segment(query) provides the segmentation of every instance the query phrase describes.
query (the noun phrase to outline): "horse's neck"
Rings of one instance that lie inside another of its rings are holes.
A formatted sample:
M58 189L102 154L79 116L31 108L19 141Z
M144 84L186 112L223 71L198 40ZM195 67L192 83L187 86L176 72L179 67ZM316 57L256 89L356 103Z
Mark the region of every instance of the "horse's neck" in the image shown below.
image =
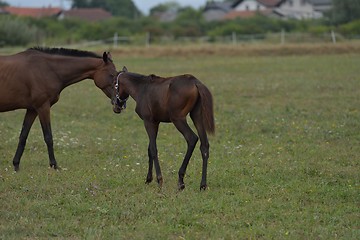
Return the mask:
M52 67L64 87L68 86L88 78L94 79L94 75L99 65L101 60L96 58L68 58L64 57L59 59L58 61L52 61Z

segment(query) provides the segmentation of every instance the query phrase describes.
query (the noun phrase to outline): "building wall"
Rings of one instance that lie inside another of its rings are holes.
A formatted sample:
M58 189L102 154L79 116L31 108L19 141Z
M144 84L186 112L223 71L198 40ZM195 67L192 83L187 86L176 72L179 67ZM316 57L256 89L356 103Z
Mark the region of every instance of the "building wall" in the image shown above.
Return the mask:
M239 5L234 8L234 11L250 11L265 10L266 8L265 6L255 0L244 0L246 1L242 1Z
M281 12L285 13L287 17L292 18L301 19L305 19L314 18L316 14L315 12L314 14L314 8L312 4L310 4L305 0L287 0L278 8Z

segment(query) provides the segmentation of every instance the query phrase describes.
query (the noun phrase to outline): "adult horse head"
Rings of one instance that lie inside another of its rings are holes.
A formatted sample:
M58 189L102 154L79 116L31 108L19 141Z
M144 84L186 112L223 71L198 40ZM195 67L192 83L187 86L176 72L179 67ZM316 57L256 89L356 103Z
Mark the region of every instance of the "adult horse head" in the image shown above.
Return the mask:
M61 91L66 87L85 79L93 79L97 87L101 89L114 102L113 80L117 73L115 66L112 61L110 53L105 53L101 56L91 52L60 48L43 48L35 47L14 55L0 57L0 112L11 111L17 109L26 109L25 115L17 149L13 161L16 172L19 168L20 160L24 150L30 129L36 117L39 116L40 121L49 156L50 167L58 168L53 149L53 140L50 121L50 107L58 101Z
M111 99L111 103L115 106L119 104L116 100L116 96L114 90L113 92L114 87L113 82L114 79L117 75L117 71L112 59L110 52L104 52L102 57L103 61L96 72L94 74L93 78L96 86L102 90L105 94L107 96Z

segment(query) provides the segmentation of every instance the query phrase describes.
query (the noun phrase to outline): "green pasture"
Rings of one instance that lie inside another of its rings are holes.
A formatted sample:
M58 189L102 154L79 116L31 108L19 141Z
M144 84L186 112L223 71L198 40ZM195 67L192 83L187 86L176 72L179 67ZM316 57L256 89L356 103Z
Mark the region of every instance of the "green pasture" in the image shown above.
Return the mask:
M159 157L165 184L160 190L155 182L146 185L148 139L143 124L134 111L134 100L129 100L127 110L119 115L114 114L109 101L90 79L63 90L60 100L52 109L52 124L56 157L62 171L48 170L48 157L39 122L36 121L31 131L18 173L13 172L12 161L25 110L0 113L0 239L256 239L360 239L360 54L282 56L225 56L212 54L156 57L126 56L114 53L113 58L119 70L125 64L130 71L165 76L191 73L205 83L213 93L217 135L210 137L210 159L208 173L208 191L199 191L201 176L201 157L198 145L190 162L185 180L186 190L177 192L177 173L186 149L186 142L171 124L161 124L158 139Z

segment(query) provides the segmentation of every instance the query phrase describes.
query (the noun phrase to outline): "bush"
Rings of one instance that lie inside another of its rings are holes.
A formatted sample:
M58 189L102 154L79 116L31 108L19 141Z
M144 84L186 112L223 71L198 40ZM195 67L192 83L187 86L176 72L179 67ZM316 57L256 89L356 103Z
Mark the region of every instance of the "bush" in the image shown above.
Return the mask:
M8 16L0 16L0 44L3 46L24 46L37 41L41 34L41 32L35 27L30 25L25 21L21 19Z
M346 24L340 26L338 30L344 35L360 35L360 19L359 19Z

